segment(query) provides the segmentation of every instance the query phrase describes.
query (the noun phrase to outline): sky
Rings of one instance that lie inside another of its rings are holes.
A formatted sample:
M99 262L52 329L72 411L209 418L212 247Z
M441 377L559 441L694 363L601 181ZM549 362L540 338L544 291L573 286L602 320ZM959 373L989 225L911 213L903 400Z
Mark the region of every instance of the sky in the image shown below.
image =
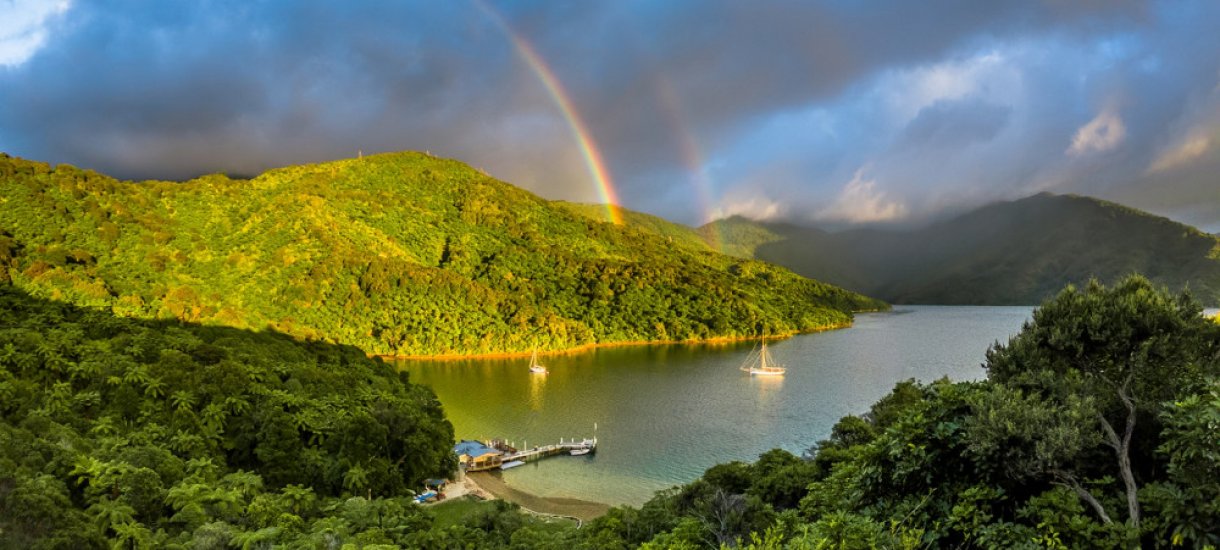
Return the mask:
M0 0L0 150L20 157L86 167L123 178L184 179L214 171L250 177L270 167L413 149L458 159L549 199L616 203L691 225L730 215L837 227L864 224L918 225L991 202L1043 192L1078 193L1113 200L1218 232L1220 217L1220 2L1209 0L770 1L766 0L379 1L219 0L186 1Z

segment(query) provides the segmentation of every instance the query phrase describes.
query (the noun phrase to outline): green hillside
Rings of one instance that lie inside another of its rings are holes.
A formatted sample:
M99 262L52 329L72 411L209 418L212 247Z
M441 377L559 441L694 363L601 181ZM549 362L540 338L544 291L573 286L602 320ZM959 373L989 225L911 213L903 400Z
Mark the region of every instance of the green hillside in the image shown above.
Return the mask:
M0 548L212 548L260 546L258 541L279 535L309 549L359 530L409 523L413 532L427 526L398 519L405 514L419 516L407 497L427 478L446 475L457 466L451 450L454 432L429 388L408 383L405 375L354 347L300 342L285 335L183 323L119 318L104 311L36 298L0 283Z
M896 303L945 304L1036 304L1069 283L1081 284L1093 277L1109 283L1132 273L1142 273L1155 282L1177 290L1188 286L1199 299L1209 305L1220 303L1220 240L1195 228L1117 204L1086 197L1042 194L1015 201L993 204L925 228L907 231L866 229L830 233L816 229L757 224L753 233L770 232L782 236L765 243L748 236L740 242L756 248L753 257L785 266L798 273ZM731 237L749 232L741 230L742 220L714 222L734 228L723 233Z
M354 345L378 354L467 354L564 348L602 342L678 340L782 334L850 324L851 311L884 307L881 302L797 276L783 268L682 246L646 229L600 222L491 178L459 162L417 153L397 153L272 170L248 181L212 175L185 182L128 182L65 165L57 166L0 156L0 278L37 296L111 309L120 315L186 321L254 329L270 328L300 337Z
M625 226L663 237L668 245L703 252L709 251L707 244L693 228L666 220L660 217L615 207ZM563 201L556 201L552 204L592 220L601 221L606 219L606 206L597 204L574 203Z
M624 224L629 227L665 237L670 244L700 251L713 251L740 258L753 258L758 247L764 244L784 239L786 234L801 228L784 224L762 224L740 216L734 216L695 228L666 220L656 216L618 208ZM607 211L603 205L578 203L555 202L560 206L593 220L604 220Z
M746 258L753 258L760 246L783 239L783 234L792 228L783 225L765 226L739 216L735 216L702 226L697 230L702 239L711 246L729 255Z

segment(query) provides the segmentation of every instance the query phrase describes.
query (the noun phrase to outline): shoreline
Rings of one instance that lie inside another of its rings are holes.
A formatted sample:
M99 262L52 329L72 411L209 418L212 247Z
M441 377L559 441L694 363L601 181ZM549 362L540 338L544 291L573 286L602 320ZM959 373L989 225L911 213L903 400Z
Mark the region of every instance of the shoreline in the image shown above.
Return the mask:
M786 339L798 335L824 332L853 327L853 321L802 331L795 331L783 334L765 336L717 337L701 339L601 342L585 344L559 350L537 350L540 356L574 355L602 348L674 345L723 345L747 341L765 341ZM533 352L525 351L523 352L501 352L470 354L397 355L391 354L369 354L369 356L389 361L406 360L446 362L447 361L528 358ZM861 311L856 313L870 313L879 311Z
M576 519L579 524L590 521L607 513L613 507L603 503L571 498L538 496L510 486L500 478L488 472L473 472L465 474L465 482L474 486L474 494L485 493L496 498L517 504L525 511L538 515L566 517Z

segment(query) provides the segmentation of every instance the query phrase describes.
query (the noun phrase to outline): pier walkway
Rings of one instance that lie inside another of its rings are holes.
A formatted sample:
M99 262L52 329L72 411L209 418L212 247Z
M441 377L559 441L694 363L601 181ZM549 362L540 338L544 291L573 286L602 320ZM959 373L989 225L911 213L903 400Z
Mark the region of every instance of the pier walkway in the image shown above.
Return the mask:
M505 448L506 452L502 458L505 464L516 461L525 462L562 454L572 454L572 451L585 451L578 454L587 454L596 451L597 438L587 439L580 441L573 441L565 442L561 439L560 443L520 450L509 447Z
M554 444L524 449L518 449L502 438L484 442L469 440L461 440L454 447L462 472L473 472L502 469L507 469L525 464L527 462L561 454L580 455L592 454L597 448L598 440L595 434L594 437L580 440L573 439L566 442L561 438L558 444Z

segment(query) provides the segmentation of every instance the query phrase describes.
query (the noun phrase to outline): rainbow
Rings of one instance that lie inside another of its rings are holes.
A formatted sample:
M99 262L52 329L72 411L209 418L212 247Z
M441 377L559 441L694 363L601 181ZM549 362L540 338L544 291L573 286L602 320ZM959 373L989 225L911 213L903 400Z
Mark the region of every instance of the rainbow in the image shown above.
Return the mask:
M546 90L566 121L578 144L601 199L605 206L608 221L617 225L622 224L622 218L618 206L617 194L612 179L601 154L591 133L575 108L566 90L562 85L555 74L529 42L515 32L499 12L481 0L472 0L499 27L510 40L518 54L527 64Z
M703 215L702 224L711 223L718 218L718 210L713 207L711 180L708 176L703 159L693 135L689 131L675 92L668 78L658 72L654 77L656 90L671 130L678 141L683 163L690 177ZM711 225L704 237L709 247L718 252L723 252L724 248L722 235L717 226Z

